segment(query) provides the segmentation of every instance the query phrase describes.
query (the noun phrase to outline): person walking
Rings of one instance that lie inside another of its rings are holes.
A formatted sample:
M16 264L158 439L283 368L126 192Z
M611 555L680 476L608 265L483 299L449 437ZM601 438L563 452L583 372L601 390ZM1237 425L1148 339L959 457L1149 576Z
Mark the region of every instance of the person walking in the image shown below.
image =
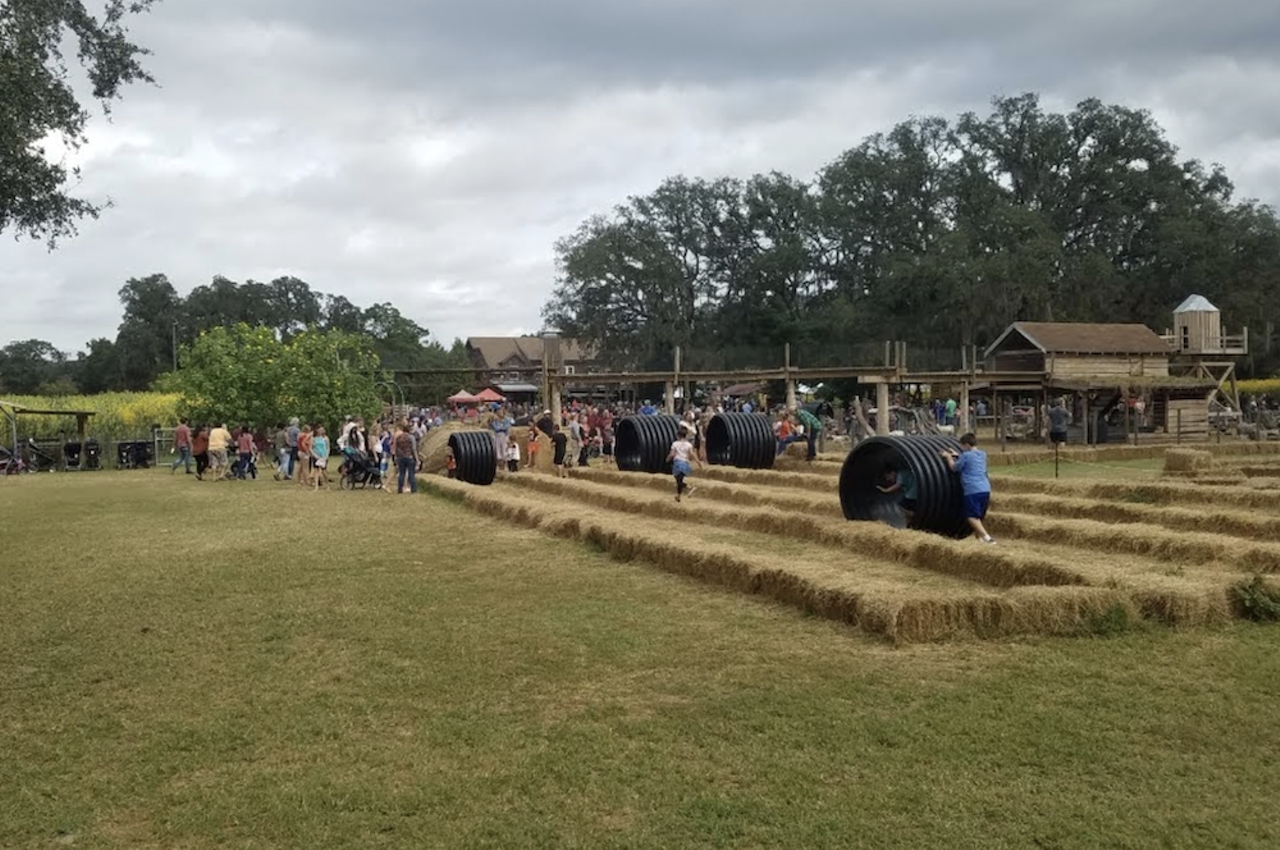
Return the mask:
M567 478L566 454L568 439L559 426L553 426L551 439L553 444L553 466L556 476L560 478Z
M171 474L175 473L179 465L185 466L185 474L192 474L191 466L192 454L192 439L191 430L188 424L188 418L180 418L180 422L175 430L174 437L174 450L180 455L171 465Z
M495 457L500 468L507 460L510 431L514 424L513 420L505 408L499 408L494 414L489 424L492 430L495 447Z
M975 537L985 543L994 544L994 540L985 528L984 522L988 509L991 489L987 469L987 455L977 447L977 437L970 432L960 437L961 453L942 451L942 456L951 470L959 475L963 494L965 517Z
M414 437L404 423L399 423L393 437L393 450L397 467L397 494L404 494L406 483L409 487L409 492L416 493L416 475L417 457Z
M327 485L327 465L330 453L330 443L323 425L317 425L316 429L311 442L311 453L313 460L313 489L318 490L323 485Z
M247 424L242 424L235 438L238 456L237 463L235 467L235 477L241 480L246 480L251 475L256 479L256 468L254 464L255 448L253 434Z
M209 466L208 443L208 434L203 425L197 424L192 439L192 451L196 464L196 476L197 480L203 481L203 475Z
M676 484L676 501L680 502L683 495L692 495L694 488L686 484L686 478L692 474L692 464L702 465L698 459L693 444L689 438L690 434L689 427L686 423L681 423L678 430L677 438L672 444L666 460L672 464L672 471Z
M309 423L304 425L299 432L297 445L298 457L295 471L297 483L301 486L306 486L312 482L313 459L311 454L313 436L312 427Z
M226 429L225 424L219 423L211 431L208 438L208 452L210 460L210 465L214 474L213 481L223 480L227 474L228 456L228 450L232 440L230 432Z
M281 469L281 478L287 481L292 479L295 473L295 469L299 462L298 444L301 431L298 417L290 418L288 429L286 429L286 446L288 453L288 461Z
M1049 423L1049 438L1051 443L1056 446L1067 443L1068 426L1070 419L1070 415L1065 406L1064 399L1059 397L1052 408L1048 411L1047 416Z

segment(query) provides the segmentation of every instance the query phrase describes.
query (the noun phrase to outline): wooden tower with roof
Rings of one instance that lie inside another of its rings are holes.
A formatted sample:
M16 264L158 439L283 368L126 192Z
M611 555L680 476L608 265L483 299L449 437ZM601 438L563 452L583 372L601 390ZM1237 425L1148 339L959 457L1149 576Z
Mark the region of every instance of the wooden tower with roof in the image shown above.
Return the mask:
M1248 355L1248 331L1245 327L1239 335L1224 334L1221 311L1201 295L1191 295L1173 311L1174 329L1166 331L1162 338L1171 346L1173 355L1170 361L1170 374L1178 377L1197 378L1216 382L1215 399L1238 413L1240 406L1236 382L1236 358Z

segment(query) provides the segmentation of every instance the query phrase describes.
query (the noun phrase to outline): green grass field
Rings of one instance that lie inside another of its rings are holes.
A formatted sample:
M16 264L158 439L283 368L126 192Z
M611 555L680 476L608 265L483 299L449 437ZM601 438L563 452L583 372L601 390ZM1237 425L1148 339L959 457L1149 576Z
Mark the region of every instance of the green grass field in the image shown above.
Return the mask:
M1280 846L1280 651L1280 630L1249 624L1183 632L1153 626L1112 638L964 641L893 648L794 609L710 586L492 521L439 497L308 491L271 482L202 484L163 472L38 475L0 481L5 553L0 564L0 847L850 848L1180 848Z

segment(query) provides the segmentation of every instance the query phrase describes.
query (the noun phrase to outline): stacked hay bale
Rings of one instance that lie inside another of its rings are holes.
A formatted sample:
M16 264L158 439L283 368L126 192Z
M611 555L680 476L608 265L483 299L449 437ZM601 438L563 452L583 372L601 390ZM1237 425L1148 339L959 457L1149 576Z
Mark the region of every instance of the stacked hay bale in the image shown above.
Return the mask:
M1163 475L1169 477L1195 478L1216 470L1217 464L1213 454L1207 451L1192 449L1170 449L1165 452Z
M418 455L422 465L422 474L443 474L446 469L446 461L449 438L452 434L467 428L462 422L446 422L441 426L430 430L425 439L418 445Z

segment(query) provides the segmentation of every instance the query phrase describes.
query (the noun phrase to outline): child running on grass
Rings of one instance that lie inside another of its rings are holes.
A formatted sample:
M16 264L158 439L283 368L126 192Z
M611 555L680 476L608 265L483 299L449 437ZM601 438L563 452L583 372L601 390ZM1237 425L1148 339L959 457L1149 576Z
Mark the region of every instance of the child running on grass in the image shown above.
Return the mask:
M682 422L679 427L677 439L672 445L667 460L672 463L672 472L676 482L676 501L680 503L683 495L692 495L694 487L686 485L685 478L692 474L692 464L702 465L697 458L693 444L689 439L689 427Z
M960 438L961 450L960 455L953 452L941 452L943 457L951 470L959 474L964 498L965 517L977 538L985 543L994 544L994 540L985 528L984 521L990 500L990 484L987 472L987 458L985 452L976 448L977 438L973 433L967 433Z

